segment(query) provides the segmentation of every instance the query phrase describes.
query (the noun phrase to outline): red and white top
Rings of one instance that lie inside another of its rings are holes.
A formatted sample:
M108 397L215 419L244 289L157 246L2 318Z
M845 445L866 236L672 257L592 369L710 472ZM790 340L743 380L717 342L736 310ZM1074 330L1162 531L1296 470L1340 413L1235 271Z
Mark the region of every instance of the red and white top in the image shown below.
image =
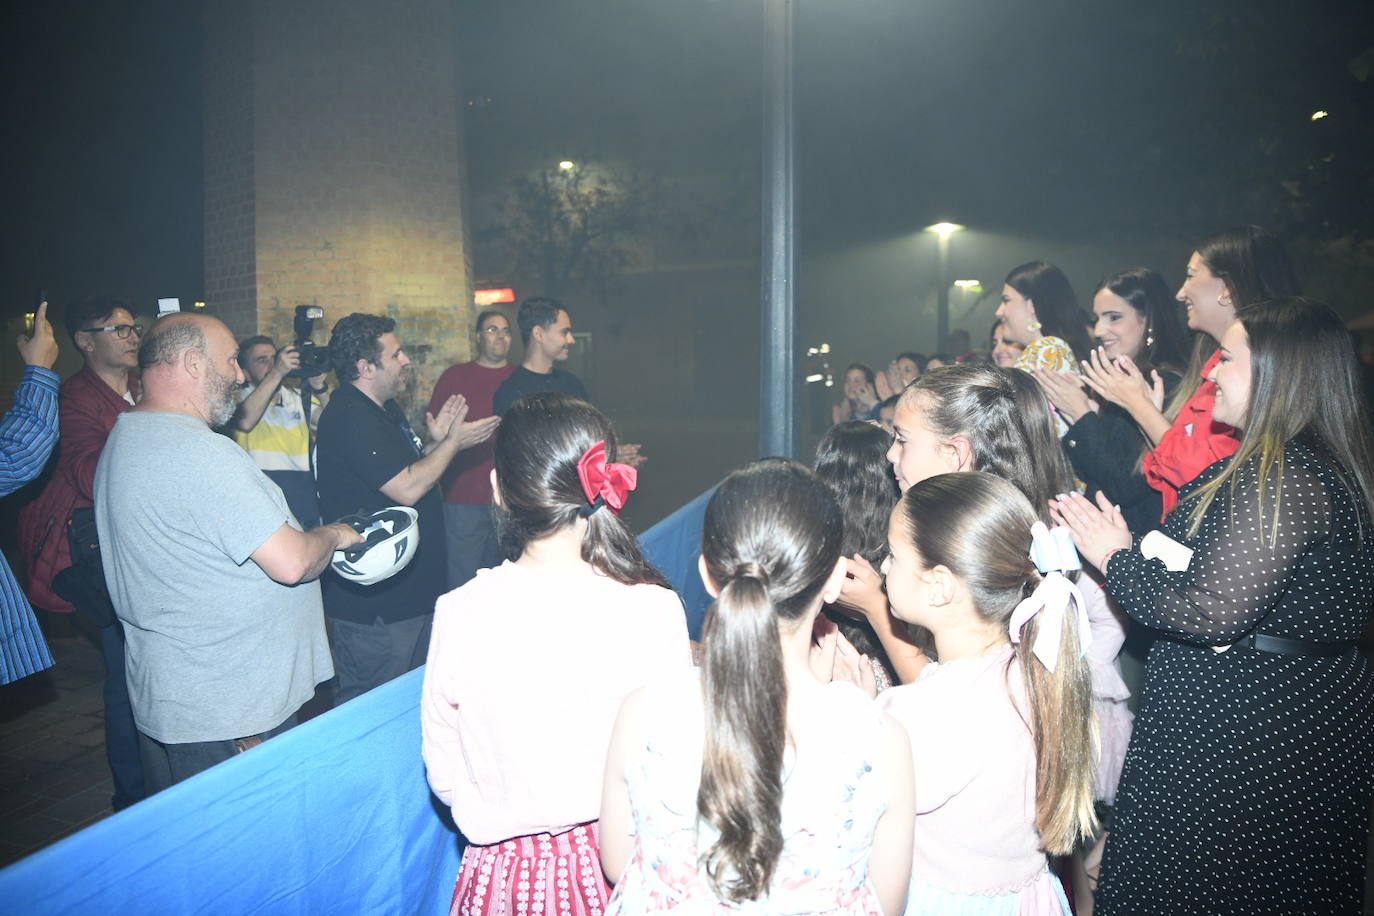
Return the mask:
M1201 373L1204 380L1196 392L1186 403L1158 445L1144 456L1142 467L1147 483L1162 494L1163 518L1178 504L1178 489L1196 478L1210 465L1234 454L1240 446L1233 427L1214 421L1212 414L1217 388L1209 376L1222 356L1218 349L1209 359Z

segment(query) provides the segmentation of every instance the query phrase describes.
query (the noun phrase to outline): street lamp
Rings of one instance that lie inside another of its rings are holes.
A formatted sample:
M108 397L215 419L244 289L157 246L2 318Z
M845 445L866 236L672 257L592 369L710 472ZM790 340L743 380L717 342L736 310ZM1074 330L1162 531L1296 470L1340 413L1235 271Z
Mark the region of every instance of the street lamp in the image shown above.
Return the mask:
M564 159L558 163L558 168L563 171L569 171L575 168L575 164L573 161Z
M937 352L944 352L949 334L949 253L950 239L953 234L964 229L963 226L949 222L939 222L925 228L937 235L938 269L939 279L937 321Z

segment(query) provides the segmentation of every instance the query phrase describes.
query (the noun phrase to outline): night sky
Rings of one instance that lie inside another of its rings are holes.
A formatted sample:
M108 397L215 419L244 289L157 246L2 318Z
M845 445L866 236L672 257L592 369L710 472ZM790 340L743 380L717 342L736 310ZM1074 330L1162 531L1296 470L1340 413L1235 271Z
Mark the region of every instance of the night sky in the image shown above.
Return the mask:
M991 233L1082 242L1105 236L1193 239L1239 221L1266 222L1290 234L1371 236L1370 144L1374 77L1359 81L1349 64L1374 43L1369 2L965 2L961 0L802 0L797 43L801 233L803 256L893 238L945 217ZM24 311L39 284L59 302L103 287L149 302L160 294L196 299L201 285L200 17L198 4L165 0L124 4L55 1L8 5L5 14L8 203L2 291L8 314ZM475 222L486 218L479 203L515 171L565 157L643 162L683 181L730 189L731 202L749 213L757 209L762 7L746 0L465 0L460 44ZM757 238L722 236L742 256L755 257ZM1302 186L1285 200L1285 180Z

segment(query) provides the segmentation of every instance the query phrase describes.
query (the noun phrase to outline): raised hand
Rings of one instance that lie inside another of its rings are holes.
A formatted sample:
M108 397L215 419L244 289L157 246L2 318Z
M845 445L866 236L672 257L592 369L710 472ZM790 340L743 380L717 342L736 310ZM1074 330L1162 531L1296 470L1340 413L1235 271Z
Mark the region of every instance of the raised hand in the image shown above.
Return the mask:
M446 437L455 421L460 422L466 417L468 410L465 398L460 394L456 394L449 397L441 407L437 415L427 412L425 416L425 424L431 440L436 442Z
M450 428L446 438L452 441L457 441L460 450L467 448L485 441L494 434L501 420L498 415L471 422L455 421Z
M870 563L859 554L855 554L852 558L846 558L846 566L847 576L841 588L839 602L861 613L871 622L876 615L884 615L888 613L888 602L880 573L872 567Z
M1147 382L1131 358L1127 356L1109 359L1102 348L1095 348L1088 359L1082 362L1083 377L1090 387L1103 398L1128 410L1134 405L1153 403L1153 393L1151 384ZM1158 384L1162 400L1162 380Z
M289 374L300 366L300 354L294 344L287 344L277 351L272 369L275 374L281 378L286 378Z
M1068 372L1055 372L1043 369L1035 369L1032 374L1048 398L1069 423L1075 423L1087 413L1098 411L1098 406L1084 393L1082 377Z
M59 353L59 347L51 324L47 319L48 302L40 303L35 313L33 333L28 336L20 335L17 344L20 354L26 365L51 369Z
M641 454L642 445L634 443L619 443L616 450L618 461L637 469L646 463L647 457Z
M1119 507L1115 505L1099 490L1095 504L1079 493L1060 494L1050 504L1051 514L1055 522L1068 528L1079 551L1085 560L1104 572L1107 559L1114 551L1132 546L1132 538Z

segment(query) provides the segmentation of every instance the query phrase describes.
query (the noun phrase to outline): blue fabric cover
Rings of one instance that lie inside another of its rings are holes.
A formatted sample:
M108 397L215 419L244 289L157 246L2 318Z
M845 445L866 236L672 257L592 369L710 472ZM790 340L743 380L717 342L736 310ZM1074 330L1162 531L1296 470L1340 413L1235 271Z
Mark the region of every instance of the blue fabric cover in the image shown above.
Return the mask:
M447 813L430 795L420 751L419 698L424 669L418 669L243 754L139 803L0 871L0 911L33 916L48 914L388 914L446 914L460 862L460 842Z
M144 916L203 914L446 914L461 858L462 842L447 811L429 792L420 751L419 700L424 668L409 673L260 746L166 790L0 871L0 912L29 916L138 913ZM683 596L692 639L698 639L709 600L697 571L703 515L713 489L699 496L643 535L643 551Z
M684 602L689 635L692 640L699 641L704 618L712 600L701 581L698 566L705 509L716 488L712 487L668 516L641 536L640 545L647 559L657 567L678 593Z

